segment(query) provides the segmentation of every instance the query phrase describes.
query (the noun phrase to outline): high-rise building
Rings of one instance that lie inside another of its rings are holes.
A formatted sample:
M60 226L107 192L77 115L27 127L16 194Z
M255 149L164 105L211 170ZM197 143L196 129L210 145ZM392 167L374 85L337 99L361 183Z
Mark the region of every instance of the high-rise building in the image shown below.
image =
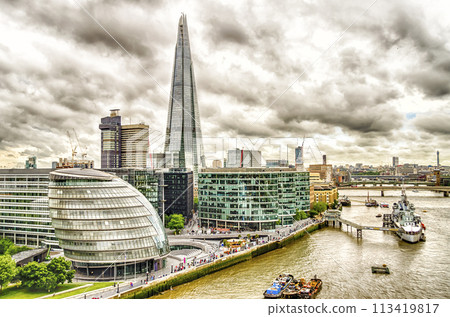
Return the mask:
M121 167L126 168L146 168L147 162L147 158L149 143L149 126L141 123L142 124L122 125L121 130Z
M301 167L303 164L303 146L297 146L295 149L295 164L296 168Z
M161 220L156 211L147 199L135 188L128 183L116 176L93 169L60 169L50 173L49 194L48 192L50 215L55 232L66 257L71 260L78 276L93 278L104 278L115 279L129 275L142 274L165 266L165 258L170 251L168 241Z
M37 167L37 161L36 156L32 156L34 157L28 157L28 158L25 163L25 168L28 169L36 169Z
M397 157L393 157L393 166L394 168L398 166L399 164L399 158Z
M112 109L109 117L102 118L99 127L101 131L101 168L147 168L147 157L149 145L149 126L142 123L138 124L122 125L119 113L119 109ZM73 167L80 167L78 166L70 166Z
M0 238L8 238L16 244L34 247L49 246L53 248L58 247L58 242L55 236L55 232L52 226L48 206L48 192L49 174L53 169L0 169Z
M231 168L242 167L261 167L261 159L262 161L261 151L250 150L238 149L228 150L227 167Z
M119 114L119 109L112 109L109 117L105 117L101 119L101 123L99 127L101 131L101 168L117 168L121 167L121 117Z
M162 171L159 173L160 177L160 188L159 197L161 197L160 202L160 214L164 213L166 215L177 214L181 214L188 219L192 217L194 192L193 191L193 172L182 168L171 168L171 169Z
M171 86L164 153L177 153L179 158L173 167L188 168L194 172L194 187L197 183L198 169L206 166L203 147L199 113L195 80L193 65L191 55L186 15L182 14L179 20L177 42L175 49L175 53Z

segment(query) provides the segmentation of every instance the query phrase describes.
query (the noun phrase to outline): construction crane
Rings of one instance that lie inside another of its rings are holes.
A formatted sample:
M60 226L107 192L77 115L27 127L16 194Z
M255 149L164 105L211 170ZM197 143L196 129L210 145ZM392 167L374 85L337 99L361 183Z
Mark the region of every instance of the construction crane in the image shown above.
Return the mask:
M72 157L72 163L73 163L77 152L76 151L77 145L73 146L72 138L69 131L68 130L66 131L68 136L71 147L72 155L71 153Z
M85 160L87 155L87 146L86 146L82 148L81 144L80 144L78 136L75 129L73 129L73 131L75 135L77 141L78 147L80 150L83 149L82 154L81 152L82 160Z

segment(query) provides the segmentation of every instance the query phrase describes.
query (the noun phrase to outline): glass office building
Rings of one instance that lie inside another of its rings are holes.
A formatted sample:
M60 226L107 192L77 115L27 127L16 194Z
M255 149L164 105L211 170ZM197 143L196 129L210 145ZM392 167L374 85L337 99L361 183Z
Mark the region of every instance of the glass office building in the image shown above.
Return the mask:
M309 172L299 172L294 169L286 168L225 168L223 169L204 169L199 175L199 184L198 197L199 201L198 214L202 227L208 227L230 228L236 230L267 230L274 229L276 224L293 224L293 217L297 210L309 210L310 203L309 190Z
M173 152L178 159L172 167L189 168L194 172L194 187L197 183L198 169L206 166L203 147L196 88L194 72L191 56L189 37L186 15L182 14L179 21L172 77L166 133L164 153L167 158Z
M88 169L66 169L53 171L50 175L49 194L50 215L55 232L66 257L71 260L78 276L86 276L90 278L99 278L111 279L128 275L150 272L165 266L165 256L170 252L167 238L158 214L148 200L136 189L128 183L116 176L96 170Z
M36 169L0 169L0 238L8 238L16 244L35 248L40 247L48 247L57 248L58 244L49 214L47 193L48 195L49 173L54 169Z

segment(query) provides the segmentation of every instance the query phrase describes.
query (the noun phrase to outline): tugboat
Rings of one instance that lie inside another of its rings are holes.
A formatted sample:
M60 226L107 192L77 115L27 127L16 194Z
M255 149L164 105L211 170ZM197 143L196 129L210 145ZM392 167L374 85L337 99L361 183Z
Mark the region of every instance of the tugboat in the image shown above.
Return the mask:
M283 293L283 292L291 283L294 280L293 275L289 274L280 274L273 282L271 287L266 290L263 294L265 298L274 299L278 299L282 297Z
M351 206L351 202L349 198L347 196L343 196L340 200L339 198L339 203L343 206Z
M308 284L304 285L302 289L300 290L299 297L305 299L311 299L315 298L322 288L322 281L315 276L310 281Z
M425 225L422 223L421 218L414 213L415 209L414 205L407 200L406 191L403 186L402 191L401 200L397 203L393 203L392 220L394 228L398 228L397 235L403 240L412 243L416 243L421 240L425 242Z
M365 204L365 206L370 207L378 207L379 205L377 201L373 199L370 199L369 195L369 191L367 197Z
M302 278L299 280L294 279L291 284L288 285L283 291L283 298L290 299L300 298L299 297L300 290L302 289L302 288L306 283L304 279Z

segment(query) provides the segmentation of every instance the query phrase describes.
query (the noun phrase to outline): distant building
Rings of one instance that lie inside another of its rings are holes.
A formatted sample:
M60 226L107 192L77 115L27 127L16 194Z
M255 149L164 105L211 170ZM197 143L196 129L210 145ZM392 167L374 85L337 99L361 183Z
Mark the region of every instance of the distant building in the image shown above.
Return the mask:
M36 169L37 167L37 161L36 156L32 156L34 157L28 157L28 158L25 163L25 168L28 169Z
M309 177L307 172L299 172L292 168L226 168L222 169L205 169L199 174L198 213L200 222L202 227L211 227L228 228L238 230L265 230L274 229L277 222L284 225L293 223L293 218L297 210L309 210L310 198Z
M222 168L222 161L220 160L213 160L212 165L213 168Z
M396 157L391 158L393 159L393 166L394 168L398 166L399 164L399 159L400 158Z
M77 159L59 158L59 162L53 162L51 166L57 169L66 168L94 168L94 162L93 160L81 159Z
M299 146L295 148L295 167L298 168L302 168L304 163L303 158L303 146Z
M262 161L261 151L250 150L238 149L228 150L227 166L225 167L229 168L244 167L244 168L253 167L261 167L261 159Z
M288 167L289 165L288 161L286 160L266 160L266 167Z
M320 177L321 180L328 183L332 181L332 165L330 164L311 164L309 167L309 172L312 173L318 173Z
M0 238L8 238L16 244L32 247L45 247L49 246L53 248L58 247L58 241L55 237L55 232L52 226L48 206L48 193L49 173L54 169L0 169Z
M78 277L93 279L98 278L116 280L137 274L143 274L157 270L165 266L165 258L170 251L168 241L161 220L152 206L142 194L128 183L116 176L93 169L61 169L50 172L49 195L49 202L50 214L57 238L64 251L64 256L71 261Z

